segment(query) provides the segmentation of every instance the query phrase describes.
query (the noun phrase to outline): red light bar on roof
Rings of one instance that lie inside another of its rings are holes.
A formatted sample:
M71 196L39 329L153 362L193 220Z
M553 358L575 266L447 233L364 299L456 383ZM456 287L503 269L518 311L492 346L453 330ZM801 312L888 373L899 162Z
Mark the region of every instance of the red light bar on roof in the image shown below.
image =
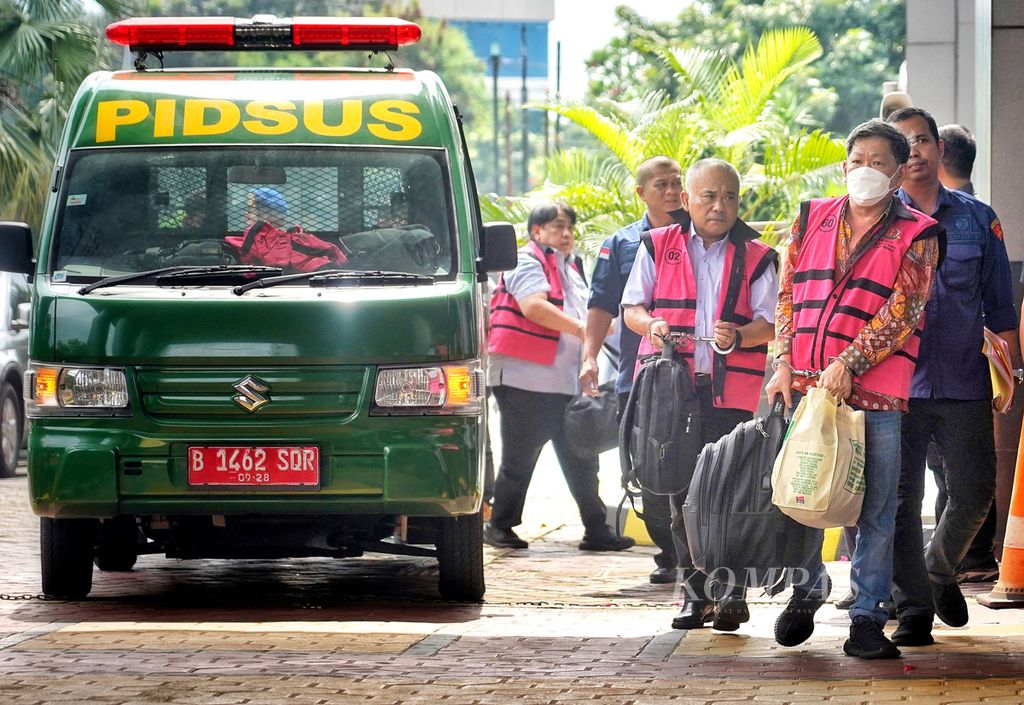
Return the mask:
M203 17L199 18L136 18L119 21L108 26L106 32L110 42L130 47L133 51L163 51L273 49L331 49L388 50L417 42L422 34L418 24L395 18L352 18L312 17L280 18L270 15L256 15L252 19Z

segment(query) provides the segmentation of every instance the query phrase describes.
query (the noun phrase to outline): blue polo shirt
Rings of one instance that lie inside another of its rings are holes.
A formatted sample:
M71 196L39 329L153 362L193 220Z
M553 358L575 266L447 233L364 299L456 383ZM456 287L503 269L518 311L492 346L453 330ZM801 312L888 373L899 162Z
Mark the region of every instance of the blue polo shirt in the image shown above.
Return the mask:
M936 211L931 214L946 230L946 251L925 310L925 321L916 369L912 381L910 398L973 400L990 399L992 392L988 362L982 351L984 326L997 333L1017 328L1017 317L1013 302L1011 271L999 221L991 206L969 195L940 186ZM901 188L897 194L907 205L918 207Z
M616 393L628 393L632 386L634 368L641 337L625 326L621 316L620 304L626 282L633 265L640 242L640 235L652 227L646 213L642 219L622 228L606 239L600 248L592 278L588 308L598 308L617 317L617 333L614 340L620 354L617 379L615 385Z

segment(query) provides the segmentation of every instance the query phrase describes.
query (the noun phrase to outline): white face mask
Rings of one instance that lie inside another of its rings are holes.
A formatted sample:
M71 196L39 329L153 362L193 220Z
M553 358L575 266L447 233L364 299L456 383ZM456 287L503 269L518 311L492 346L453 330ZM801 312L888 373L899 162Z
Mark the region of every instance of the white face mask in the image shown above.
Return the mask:
M899 166L891 177L873 168L864 166L848 171L846 177L847 186L850 199L859 205L868 206L876 204L888 195L891 189L890 182L897 175Z

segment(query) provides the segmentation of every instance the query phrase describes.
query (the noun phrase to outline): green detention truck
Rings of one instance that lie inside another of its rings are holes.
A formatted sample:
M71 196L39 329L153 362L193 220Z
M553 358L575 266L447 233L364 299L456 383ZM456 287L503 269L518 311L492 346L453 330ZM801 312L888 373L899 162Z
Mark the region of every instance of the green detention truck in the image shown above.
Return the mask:
M130 570L143 552L183 558L353 557L369 551L438 557L440 594L447 599L479 600L484 593L481 530L483 484L486 273L515 265L515 234L510 224L482 224L460 118L439 78L431 73L396 69L164 69L149 66L171 50L393 49L420 37L417 25L394 19L258 18L128 19L108 27L108 37L136 52L135 70L93 73L80 87L69 113L36 248L25 224L0 223L0 270L29 274L32 287L30 358L24 386L29 420L28 463L31 504L41 518L42 584L46 595L80 599L91 590L93 565L108 571Z

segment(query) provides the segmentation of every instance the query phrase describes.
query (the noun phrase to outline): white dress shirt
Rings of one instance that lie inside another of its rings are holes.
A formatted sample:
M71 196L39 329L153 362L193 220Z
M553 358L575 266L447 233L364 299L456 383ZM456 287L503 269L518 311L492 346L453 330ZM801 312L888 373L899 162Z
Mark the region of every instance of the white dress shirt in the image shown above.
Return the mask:
M727 240L726 236L706 248L702 239L698 237L691 222L687 243L687 253L692 264L697 284L697 307L695 321L695 336L713 337L719 298L722 286ZM653 300L656 276L655 263L645 245L641 244L623 292L622 305L641 305L650 310ZM768 267L762 275L750 285L751 303L754 319L760 318L770 322L774 320L778 291L777 275L774 267ZM712 373L713 352L709 342L696 342L694 349L694 373Z

